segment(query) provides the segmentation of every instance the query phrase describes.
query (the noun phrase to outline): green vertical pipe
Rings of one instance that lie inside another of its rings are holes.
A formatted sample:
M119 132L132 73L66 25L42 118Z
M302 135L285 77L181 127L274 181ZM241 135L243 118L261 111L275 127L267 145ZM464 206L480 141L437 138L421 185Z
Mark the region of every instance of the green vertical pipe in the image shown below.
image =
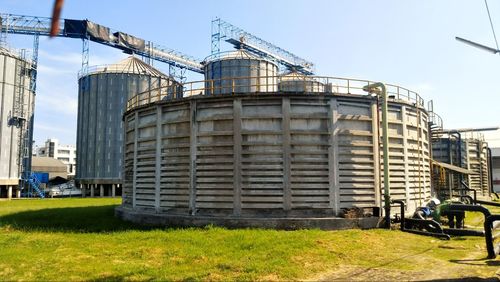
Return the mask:
M387 94L386 87L383 83L379 83L369 84L362 89L370 93L375 93L382 97L382 114L383 146L384 168L384 196L385 218L385 224L387 228L390 228L390 209L391 207L389 175L389 148L388 125L388 111Z

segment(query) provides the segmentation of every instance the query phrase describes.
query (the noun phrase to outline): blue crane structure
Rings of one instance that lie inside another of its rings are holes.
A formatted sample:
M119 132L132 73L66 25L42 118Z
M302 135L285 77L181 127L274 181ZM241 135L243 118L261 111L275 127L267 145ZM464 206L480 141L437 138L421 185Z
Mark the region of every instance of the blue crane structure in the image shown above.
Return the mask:
M310 75L314 73L314 64L311 62L297 56L277 46L247 32L242 29L227 22L219 18L215 18L212 22L211 48L212 56L216 56L220 51L220 44L222 39L240 49L244 49L257 55L266 58L286 67L288 70L298 72L306 75Z
M82 74L88 73L89 49L89 40L98 43L119 49L127 53L141 55L149 61L154 60L169 64L170 75L183 79L186 70L198 73L204 73L200 61L192 57L143 39L85 20L78 20L62 19L59 23L59 31L55 36L71 38L82 39ZM9 33L13 34L30 35L34 37L31 67L30 91L36 92L36 83L39 41L39 36L49 36L51 27L51 18L0 13L0 44L5 44ZM20 153L21 173L20 186L24 188L28 187L27 195L32 196L34 191L42 198L44 193L40 188L37 180L31 170L31 163L33 136L33 113L23 139L18 140L18 148ZM11 123L19 127L27 120L25 116L15 116L16 122ZM180 70L180 76L176 75L176 70Z
M59 37L78 38L84 40L84 50L82 60L83 72L88 65L88 40L122 50L126 53L141 55L146 58L166 63L174 67L199 73L203 73L202 67L199 60L191 56L173 50L152 42L97 24L87 20L80 20L62 19L59 23L59 32L55 35ZM46 17L6 14L0 14L1 22L0 27L4 37L8 33L41 36L49 36L51 22L51 18Z

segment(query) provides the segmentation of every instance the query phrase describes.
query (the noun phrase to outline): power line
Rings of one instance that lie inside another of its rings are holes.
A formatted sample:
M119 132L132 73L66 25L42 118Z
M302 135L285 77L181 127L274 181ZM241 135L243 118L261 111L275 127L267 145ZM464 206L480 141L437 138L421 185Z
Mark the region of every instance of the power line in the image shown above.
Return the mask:
M496 45L497 51L499 48L499 47L495 32L491 17L487 1L488 0L484 0L488 15L490 23L491 28L493 33Z

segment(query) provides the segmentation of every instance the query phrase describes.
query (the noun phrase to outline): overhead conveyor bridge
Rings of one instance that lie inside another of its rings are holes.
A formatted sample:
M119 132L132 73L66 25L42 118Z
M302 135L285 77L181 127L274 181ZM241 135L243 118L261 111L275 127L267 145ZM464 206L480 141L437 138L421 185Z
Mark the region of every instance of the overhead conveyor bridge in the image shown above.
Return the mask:
M111 28L86 20L62 19L59 23L59 31L56 36L61 37L76 38L88 40L122 50L127 53L140 55L158 61L163 62L175 67L199 73L203 73L202 66L199 60L192 57L162 46L153 42L145 40L123 32L112 30ZM51 18L21 15L5 14L0 14L0 25L2 33L6 34L8 33L41 36L49 36L51 23Z

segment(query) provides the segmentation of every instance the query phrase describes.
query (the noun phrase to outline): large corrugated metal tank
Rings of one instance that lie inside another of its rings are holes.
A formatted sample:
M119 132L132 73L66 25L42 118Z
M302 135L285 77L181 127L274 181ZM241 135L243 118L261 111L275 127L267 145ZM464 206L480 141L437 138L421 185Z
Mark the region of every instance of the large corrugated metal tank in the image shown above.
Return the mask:
M340 216L343 209L381 207L382 170L378 100L368 95L336 95L325 93L311 95L280 93L281 95L249 93L231 96L196 97L152 104L146 107L133 108L124 114L126 140L124 196L121 211L129 219L164 215L166 222L172 216L181 215L185 223L191 218L209 216L214 220L228 217L232 220L255 218L269 220L280 217L295 217L306 218ZM431 197L430 184L430 151L427 111L411 102L392 100L389 104L389 123L391 196L395 199L405 199L411 211Z
M76 179L82 184L89 186L93 189L96 185L107 185L121 184L122 180L123 142L123 127L122 116L128 99L141 92L169 85L177 84L174 80L137 58L131 56L113 65L92 68L88 74L79 78L79 92L77 138L77 160ZM110 195L107 191L103 193Z
M433 159L437 161L450 164L464 168L473 172L472 174L460 176L462 179L469 188L476 190L479 196L485 196L489 194L489 173L487 157L487 144L482 138L472 137L467 137L467 134L462 133L461 144L459 147L457 136L445 136L433 139L432 144ZM463 188L459 183L460 175L457 172L450 175L440 173L436 170L435 177L436 189L444 195L448 196L450 190L454 190L454 194L460 194L459 187ZM461 161L459 161L459 153L461 156Z
M18 185L22 163L22 147L27 136L27 130L33 114L34 100L34 93L30 91L31 75L31 63L10 51L0 47L0 136L1 140L0 145L0 186L10 185Z
M243 50L239 50L229 53L220 55L207 60L204 69L206 83L205 84L205 94L212 95L238 93L261 92L276 92L278 88L277 76L278 74L278 67L275 63L253 55Z
M325 85L311 77L295 72L291 72L280 77L279 86L279 92L289 92L300 93L304 92L306 93L325 92Z

